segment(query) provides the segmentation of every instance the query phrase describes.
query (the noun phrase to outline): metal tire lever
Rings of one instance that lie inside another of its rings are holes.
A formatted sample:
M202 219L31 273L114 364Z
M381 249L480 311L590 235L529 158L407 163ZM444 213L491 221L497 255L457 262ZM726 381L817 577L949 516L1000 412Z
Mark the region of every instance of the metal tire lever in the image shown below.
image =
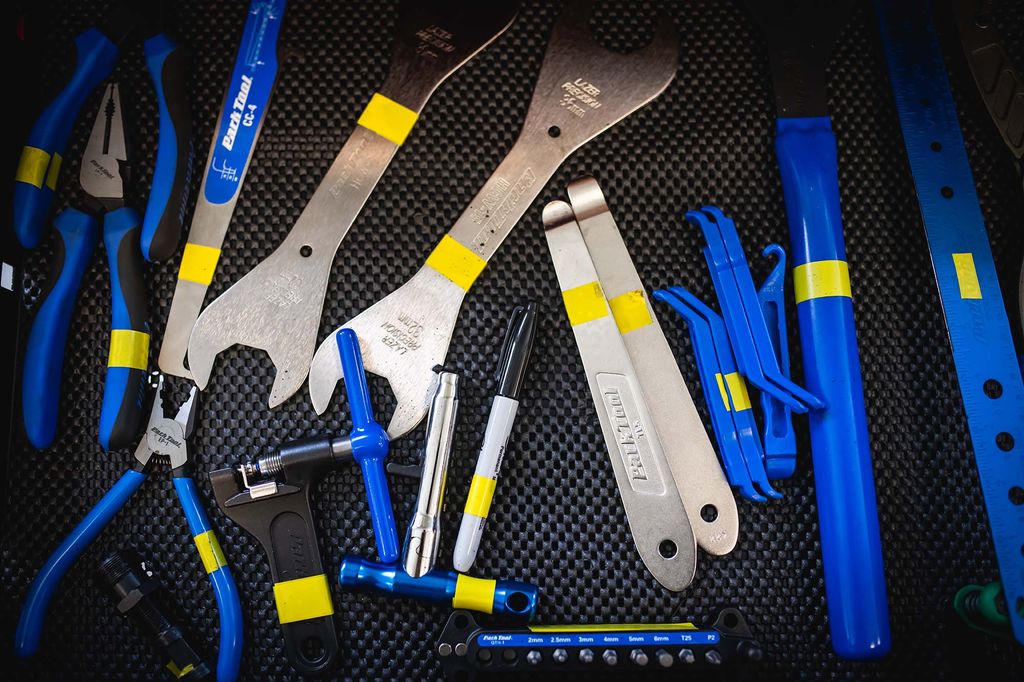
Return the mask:
M545 235L567 315L580 355L621 500L636 549L645 566L662 586L673 591L682 591L692 582L696 569L696 540L683 502L665 457L663 445L630 357L604 295L594 266L570 205L559 200L546 205L543 214Z
M733 549L738 539L738 515L734 496L660 324L647 297L645 289L599 184L588 176L569 182L566 192L623 341L642 387L669 466L690 520L698 546L713 555L725 555Z

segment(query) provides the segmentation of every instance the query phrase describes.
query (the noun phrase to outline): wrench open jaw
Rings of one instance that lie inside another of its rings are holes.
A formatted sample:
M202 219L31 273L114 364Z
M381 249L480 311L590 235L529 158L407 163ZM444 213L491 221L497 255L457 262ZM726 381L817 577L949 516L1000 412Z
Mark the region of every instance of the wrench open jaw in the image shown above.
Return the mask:
M467 0L405 0L401 4L388 76L365 108L354 129L288 235L270 255L206 307L195 321L188 344L189 368L199 388L206 388L216 355L234 345L243 345L266 351L277 370L268 403L273 409L300 389L309 369L331 270L341 242L407 136L436 88L509 27L519 7L514 0L484 3Z
M661 18L650 45L628 54L613 53L597 44L590 35L589 26L593 0L569 0L554 25L524 125L514 146L421 268L408 282L340 327L353 329L359 338L366 371L387 378L398 403L387 431L394 440L414 428L428 412L433 367L444 362L463 299L479 274L561 164L573 151L660 95L676 73L680 40L669 19ZM316 412L322 415L343 375L335 343L325 341L314 356L309 375L310 398Z

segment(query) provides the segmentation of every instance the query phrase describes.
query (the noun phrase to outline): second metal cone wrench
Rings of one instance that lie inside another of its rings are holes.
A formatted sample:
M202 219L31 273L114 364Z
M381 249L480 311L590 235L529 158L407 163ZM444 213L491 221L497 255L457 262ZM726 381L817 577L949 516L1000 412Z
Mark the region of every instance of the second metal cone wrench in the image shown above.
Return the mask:
M216 126L196 207L178 271L178 277L160 348L159 363L162 372L191 380L191 372L184 367L189 337L200 313L221 252L221 248L261 131L278 72L277 43L285 8L285 0L252 0L232 74Z
M665 456L662 435L651 414L649 398L639 377L598 279L597 271L570 206L563 201L548 203L543 212L545 235L566 310L580 354L623 506L635 545L645 565L658 582L669 590L680 591L690 584L696 571L696 542L684 504Z
M612 53L593 42L588 30L592 1L573 0L563 9L553 29L527 116L516 144L417 273L400 288L344 324L358 333L367 372L388 378L397 403L387 432L394 439L414 428L427 413L433 382L432 367L443 363L465 294L555 171L572 152L657 97L671 82L677 67L679 38L669 21L661 19L650 46L629 54ZM343 373L334 342L321 344L310 368L309 391L314 410L323 414Z
M363 112L356 127L282 245L206 308L197 320L189 342L188 359L193 378L201 389L208 384L216 354L238 343L266 351L277 370L268 404L274 408L295 393L305 380L315 346L324 299L335 255L350 226L410 131L430 96L442 82L508 28L516 12L516 3L443 2L407 2L402 5L388 77Z
M584 177L571 182L567 188L570 203L601 285L643 391L668 464L683 502L698 545L711 554L722 555L732 551L738 539L738 516L735 499L661 327L656 318L634 265L600 187L593 177Z

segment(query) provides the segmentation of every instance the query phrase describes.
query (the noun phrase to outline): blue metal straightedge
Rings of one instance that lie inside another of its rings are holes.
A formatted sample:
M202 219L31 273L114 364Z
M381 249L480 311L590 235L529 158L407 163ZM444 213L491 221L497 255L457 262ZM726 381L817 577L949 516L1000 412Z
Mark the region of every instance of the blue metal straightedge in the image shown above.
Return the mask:
M1024 643L1024 391L984 221L979 205L942 53L927 0L876 1L882 39L907 152L913 174L950 339L956 369L1014 635L1018 642Z

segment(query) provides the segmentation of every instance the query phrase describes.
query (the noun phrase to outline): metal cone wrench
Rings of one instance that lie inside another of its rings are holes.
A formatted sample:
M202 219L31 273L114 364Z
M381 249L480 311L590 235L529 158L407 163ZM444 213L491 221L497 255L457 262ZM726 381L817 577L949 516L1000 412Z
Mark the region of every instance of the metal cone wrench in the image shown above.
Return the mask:
M265 350L277 371L269 399L270 407L276 407L297 391L305 379L315 347L325 293L336 252L360 210L409 133L430 96L441 83L508 28L517 10L516 2L478 3L468 0L403 3L396 31L389 73L380 90L373 95L350 136L287 237L274 252L208 306L198 318L189 339L188 362L195 381L201 389L207 386L215 358L221 351L238 344Z
M670 83L676 72L680 40L670 21L660 20L651 44L630 54L613 53L600 47L588 33L593 0L572 0L564 7L552 31L526 119L515 145L416 274L397 290L339 327L357 331L367 371L388 379L397 403L387 431L395 439L413 429L426 415L430 401L434 367L444 361L464 297L486 265L562 162L575 150L658 96ZM324 412L343 373L335 343L321 344L310 367L309 394L316 413Z

